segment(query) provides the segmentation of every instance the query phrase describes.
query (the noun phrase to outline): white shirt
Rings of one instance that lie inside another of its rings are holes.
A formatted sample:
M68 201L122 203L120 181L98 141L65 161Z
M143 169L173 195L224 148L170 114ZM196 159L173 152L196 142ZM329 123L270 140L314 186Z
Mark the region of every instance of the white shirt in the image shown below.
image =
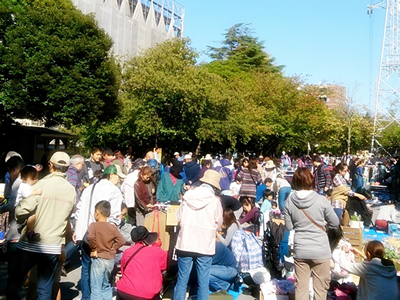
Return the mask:
M15 204L15 206L17 206L21 200L26 198L30 195L32 190L32 186L24 182L20 182L22 183L20 184L17 192L17 196Z
M123 183L121 187L121 190L124 195L125 201L126 204L128 208L131 208L135 207L134 185L138 178L139 170L134 170L132 173L128 174Z
M123 197L120 189L108 180L106 179L102 179L96 184L92 184L84 190L80 199L77 205L76 218L78 224L75 231L76 235L76 240L82 240L82 239L91 223L95 222L94 216L95 206L99 201L105 200L109 201L111 205L111 213L108 219L108 223L114 223L118 226L120 223L121 205L123 201ZM90 206L90 200L91 192L94 186L95 186L91 203Z

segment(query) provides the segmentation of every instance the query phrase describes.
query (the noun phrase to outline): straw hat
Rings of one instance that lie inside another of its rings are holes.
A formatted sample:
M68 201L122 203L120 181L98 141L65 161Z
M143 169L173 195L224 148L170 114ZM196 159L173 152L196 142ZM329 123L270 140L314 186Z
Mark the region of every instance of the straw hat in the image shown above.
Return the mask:
M205 158L203 159L206 160L212 160L212 158L210 154L206 154Z
M221 177L219 173L217 171L208 169L204 174L204 175L200 180L201 182L209 184L219 190L221 190L220 184L219 184Z

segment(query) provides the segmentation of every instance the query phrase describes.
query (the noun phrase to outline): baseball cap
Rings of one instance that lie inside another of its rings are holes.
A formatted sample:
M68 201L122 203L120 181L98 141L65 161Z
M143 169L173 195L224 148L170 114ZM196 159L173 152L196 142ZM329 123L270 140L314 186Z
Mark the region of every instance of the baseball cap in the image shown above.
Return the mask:
M51 156L50 161L52 163L59 166L63 166L65 167L69 166L69 163L70 159L69 155L64 152L63 152L57 151L59 152L56 152Z
M111 165L107 167L106 168L103 173L104 174L116 174L121 178L123 179L126 178L126 175L122 173L122 171L119 165Z

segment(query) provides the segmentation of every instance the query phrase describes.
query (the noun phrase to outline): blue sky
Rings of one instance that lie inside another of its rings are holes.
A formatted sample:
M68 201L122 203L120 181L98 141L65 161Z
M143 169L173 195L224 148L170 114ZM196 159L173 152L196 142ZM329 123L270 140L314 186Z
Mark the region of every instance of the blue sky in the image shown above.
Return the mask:
M347 87L348 95L353 98L356 104L365 104L373 111L374 105L376 80L378 75L385 16L385 9L375 9L372 18L367 13L367 5L379 1L361 0L256 0L203 0L199 1L191 0L177 0L185 7L184 36L190 38L195 49L200 52L206 50L208 46L219 46L227 29L237 23L248 23L253 32L253 36L264 42L265 50L275 58L278 65L285 65L285 76L299 75L309 84L329 83L337 84ZM199 62L211 60L204 54L200 56Z

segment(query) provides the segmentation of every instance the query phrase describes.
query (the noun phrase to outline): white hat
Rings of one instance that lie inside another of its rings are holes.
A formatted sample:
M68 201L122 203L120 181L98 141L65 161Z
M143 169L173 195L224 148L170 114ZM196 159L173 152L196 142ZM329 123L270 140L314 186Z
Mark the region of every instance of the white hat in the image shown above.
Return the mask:
M9 151L6 155L5 162L7 162L11 157L16 156L20 157L22 159L21 155L18 153L14 151Z
M184 157L184 159L192 159L192 156L190 154L186 154Z
M174 156L179 155L179 152L175 152L174 155Z
M275 168L276 167L273 161L272 160L268 160L266 163L265 168L270 169L271 168Z
M203 159L206 160L212 160L212 158L210 154L206 154L205 158Z

